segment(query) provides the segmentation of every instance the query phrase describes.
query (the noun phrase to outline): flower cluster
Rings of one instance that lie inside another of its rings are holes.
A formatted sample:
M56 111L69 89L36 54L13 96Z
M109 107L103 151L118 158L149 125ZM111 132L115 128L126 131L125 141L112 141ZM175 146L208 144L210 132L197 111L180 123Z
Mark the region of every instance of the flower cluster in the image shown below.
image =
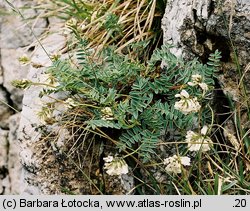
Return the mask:
M105 120L113 120L114 119L112 109L110 107L106 107L101 110L102 114L102 119Z
M65 102L67 107L69 108L73 108L79 105L80 104L71 98L68 98Z
M193 86L198 86L196 85L200 86L200 87L205 93L208 89L208 85L207 84L202 82L202 76L198 74L193 75L191 76L192 78L192 82L188 82L188 85Z
M48 83L47 87L48 85L50 89L56 89L56 87L60 86L60 83L56 80L55 76L54 78L51 74L43 74L43 76L46 81L47 83L48 81Z
M114 175L118 176L123 174L127 174L128 172L128 166L124 159L119 157L117 157L109 156L102 159L105 161L104 168L106 171L108 175L114 176Z
M66 22L64 27L63 28L63 34L66 35L70 34L77 26L77 19L73 18L72 18L67 21Z
M32 81L25 79L21 79L23 80L14 80L10 83L15 87L21 89L26 89L30 87L33 83Z
M181 173L182 168L182 164L184 166L189 166L190 164L190 158L185 156L180 156L174 155L174 156L164 159L164 164L166 165L165 169L168 173L172 173L176 174Z
M240 148L240 144L238 140L235 136L235 135L230 132L228 128L225 128L223 132L225 137L227 138L234 147L237 152Z
M53 119L53 114L52 110L48 107L47 106L43 106L41 110L38 112L37 113L38 118L40 119L41 123L45 125Z
M31 63L31 61L29 57L25 55L22 56L18 58L18 59L21 65L27 65Z
M186 140L184 140L188 143L188 147L189 151L197 151L201 150L203 152L209 151L211 147L213 144L212 140L207 135L208 128L207 126L203 126L203 128L201 130L200 134L194 132L189 130L186 135Z
M182 90L180 94L177 94L174 96L182 99L179 101L175 102L174 108L180 111L185 115L194 112L198 112L200 110L201 106L198 101L197 98L198 97L191 98L186 90Z

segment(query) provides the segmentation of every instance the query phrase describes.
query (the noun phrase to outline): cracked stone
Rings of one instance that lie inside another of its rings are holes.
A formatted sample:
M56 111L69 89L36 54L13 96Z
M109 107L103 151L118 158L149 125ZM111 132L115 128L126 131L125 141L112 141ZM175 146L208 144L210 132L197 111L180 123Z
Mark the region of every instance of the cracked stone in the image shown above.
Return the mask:
M47 22L45 19L39 18L39 14L31 7L32 2L28 1L22 1L17 0L11 2L16 6L20 8L19 10L22 14L25 19L25 22L20 16L16 15L8 15L4 16L4 17L1 24L2 28L0 36L0 48L9 48L15 49L21 47L27 46L34 42L35 38L33 34L34 33L37 36L39 36L46 30L47 26ZM5 8L7 11L11 11L11 10L10 6L6 5L5 4ZM31 26L33 30L33 33L32 33L30 28ZM21 9L21 7L23 8L25 9ZM29 24L30 27L28 27Z
M10 187L8 173L8 131L0 128L0 165L0 194L5 194L10 192Z
M8 159L8 168L10 181L11 189L11 193L14 194L19 194L20 190L20 184L21 168L21 164L19 155L20 153L20 147L18 143L18 132L20 117L20 113L16 113L18 114L12 115L9 119L9 127L8 140L9 144Z
M7 127L6 124L7 124L6 122L8 118L9 118L12 113L10 109L6 104L8 104L8 100L7 95L3 88L0 85L0 126L1 128L5 128Z

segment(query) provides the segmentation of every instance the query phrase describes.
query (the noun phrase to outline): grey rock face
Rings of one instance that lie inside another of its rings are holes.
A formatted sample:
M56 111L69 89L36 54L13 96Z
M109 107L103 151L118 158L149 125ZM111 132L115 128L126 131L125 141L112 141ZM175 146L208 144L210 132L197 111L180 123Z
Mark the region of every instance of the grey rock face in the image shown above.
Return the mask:
M10 1L19 11L22 15L22 16L13 12L10 6L5 2L4 6L5 6L6 11L13 15L6 15L2 20L1 26L2 28L2 32L0 36L0 48L10 49L14 49L31 45L36 39L34 36L40 36L45 30L47 26L47 23L45 19L39 18L39 15L37 11L33 9L34 2L25 0L16 0L14 1ZM31 30L32 27L33 33Z
M14 80L18 80L26 78L28 68L27 66L23 66L19 63L18 58L24 55L25 51L24 50L19 48L20 49L1 49L1 63L3 70L3 85L10 94L10 97L14 105L20 110L21 110L22 106L23 90L17 89L10 84Z
M7 94L4 89L0 86L0 128L6 128L6 122L8 118L9 118L12 113L9 107L8 106L9 101L8 103L8 101Z
M35 86L25 91L24 96L23 102L22 115L19 129L21 132L19 136L20 140L21 151L20 156L21 154L22 165L26 168L23 168L21 182L22 180L22 193L33 194L45 193L50 194L49 190L51 189L50 185L52 185L51 180L55 180L56 176L51 174L45 175L41 173L41 167L43 161L48 159L40 153L43 153L42 149L37 146L37 143L41 140L42 132L36 129L40 126L43 126L43 124L37 115L37 112L41 110L45 102L49 102L48 98L39 99L39 93L42 91L43 87L39 87ZM51 34L41 41L43 46L43 48L41 46L37 46L32 57L33 62L40 65L42 67L38 68L30 67L27 78L34 82L38 82L45 83L47 79L45 72L47 66L51 65L51 61L47 54L53 54L60 50L65 44L66 40L64 36L57 34ZM57 171L56 165L54 166L56 173ZM46 49L46 52L42 49Z
M8 134L8 132L9 131L0 129L0 166L0 194L6 194L10 193L10 187L8 171L8 138L7 140Z
M15 88L11 85L11 81L13 80L26 78L28 67L21 66L18 60L18 58L32 52L32 48L35 44L36 39L27 24L32 27L36 36L40 36L45 30L47 26L47 21L42 18L38 18L38 11L32 9L33 7L34 1L24 0L9 0L16 8L26 8L20 10L24 17L21 17L14 13L9 5L4 1L0 2L1 11L5 11L4 15L0 15L0 146L0 194L16 194L20 193L20 181L21 167L17 134L18 128L19 127L20 113L15 114L17 111L22 109L22 105L23 91ZM24 19L29 19L29 21L24 21Z
M164 32L164 42L175 46L172 50L173 54L180 55L187 59L191 59L196 56L203 62L206 63L208 59L208 55L218 49L222 55L222 64L223 74L225 78L225 82L221 81L223 85L227 86L227 80L232 80L235 84L239 77L235 63L234 52L238 53L239 66L243 72L250 60L249 54L250 46L249 34L250 28L250 1L231 1L225 0L221 1L203 0L178 0L180 1L170 0L167 5L165 14L162 23L162 28ZM248 81L250 74L246 74L244 78ZM247 82L248 90L250 92L250 86Z
M13 115L8 119L8 126L9 130L4 130L0 128L0 183L0 193L5 195L8 194L19 194L20 192L20 184L21 164L19 154L20 153L19 148L17 134L18 130L20 115L20 113Z
M240 93L244 93L242 84L246 85L245 86L247 96L250 92L250 74L249 70L250 66L250 58L249 54L250 50L250 1L234 0L236 1L224 0L220 1L204 0L178 0L180 1L170 0L167 5L166 12L162 21L162 28L164 32L164 42L175 45L172 51L176 56L181 55L184 59L189 60L197 57L205 64L208 60L209 54L213 52L217 49L221 52L221 73L218 82L221 86L216 88L222 88L225 95L228 95L237 103L245 101ZM245 105L240 106L245 107Z
M9 176L10 180L11 194L19 194L20 192L20 186L21 166L21 160L19 155L20 153L20 147L18 141L18 132L20 117L20 113L16 113L18 114L12 115L9 119L9 125L8 142L9 146L8 153L8 166Z

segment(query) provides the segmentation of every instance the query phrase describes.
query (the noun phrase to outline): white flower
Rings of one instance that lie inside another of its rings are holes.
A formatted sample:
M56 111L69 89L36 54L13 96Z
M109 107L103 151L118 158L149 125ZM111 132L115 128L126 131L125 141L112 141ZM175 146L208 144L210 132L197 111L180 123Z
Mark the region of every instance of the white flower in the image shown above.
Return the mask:
M79 105L76 101L71 98L69 98L64 102L66 103L68 108L71 108L75 107Z
M205 92L208 91L208 85L205 83L199 83L200 88Z
M108 156L108 157L102 159L105 161L104 168L108 174L112 176L116 175L118 176L123 174L127 174L128 172L128 166L124 159L119 157Z
M111 108L110 107L106 107L101 110L101 111L103 115L102 114L102 119L105 120L113 120L114 118L113 117L113 113Z
M181 164L185 166L189 166L190 164L190 158L186 156L182 157L180 157L181 163Z
M164 159L164 162L162 162L166 165L165 170L170 173L174 173L176 174L181 173L181 169L182 165L187 166L191 165L190 164L190 158L185 156L183 157L175 155L174 156Z
M185 115L193 112L197 112L199 111L201 107L196 97L192 98L191 99L187 91L183 90L182 90L180 94L176 94L175 97L179 97L182 99L179 101L175 102L174 108L180 111Z
M192 82L188 82L189 85L191 86L195 86L199 84L199 82L200 84L202 80L202 76L198 74L193 75L191 76L192 78Z
M106 162L112 162L114 158L112 157L114 156L109 156L102 159Z
M212 140L207 135L208 127L206 126L204 126L201 130L200 134L196 133L192 131L187 131L186 137L185 141L188 143L188 147L189 151L197 151L201 150L203 152L209 151L211 147L213 144Z
M187 91L183 89L180 94L176 94L175 97L180 97L181 99L185 98L189 98L189 95Z
M202 83L202 76L198 74L193 75L191 76L192 78L192 82L188 82L188 85L192 86L196 86L196 85L200 86L200 87L205 93L208 89L208 87L206 83Z
M201 134L205 136L206 135L208 130L208 126L206 125L204 125L201 130Z

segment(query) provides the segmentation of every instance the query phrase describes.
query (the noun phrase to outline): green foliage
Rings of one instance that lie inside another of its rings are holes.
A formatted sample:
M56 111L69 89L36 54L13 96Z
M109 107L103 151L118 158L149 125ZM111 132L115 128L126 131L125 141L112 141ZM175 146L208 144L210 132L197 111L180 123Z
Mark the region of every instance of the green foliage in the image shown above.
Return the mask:
M62 7L64 8L63 13L58 14L59 17L66 19L69 17L67 16L74 16L78 18L86 19L90 19L91 18L91 14L90 12L93 8L94 7L90 4L85 3L87 2L72 0L52 0L51 2L55 4L58 7ZM66 5L67 7L64 6Z
M100 119L96 120L90 120L85 122L89 125L87 126L90 127L94 130L98 127L113 128L119 129L121 128L120 125L115 123L111 121L107 121Z
M50 82L42 83L33 82L29 80L16 80L12 82L15 87L25 89L34 86L41 86L46 87L40 92L40 97L58 92L68 95L68 99L56 99L55 103L47 103L37 114L43 124L58 124L70 131L72 136L67 142L70 147L69 154L77 154L77 159L81 160L82 151L75 153L75 146L84 145L87 139L91 141L85 152L95 151L92 142L98 142L105 154L111 152L109 140L119 148L120 152L130 167L131 174L141 183L134 187L141 195L146 193L161 194L242 194L249 193L250 188L249 179L249 149L250 143L247 128L241 118L242 111L247 110L248 120L250 119L249 104L249 98L246 91L245 78L238 60L236 50L231 39L232 47L240 81L239 85L243 99L240 106L228 95L229 106L234 115L235 134L230 134L231 139L235 138L234 142L228 137L219 136L220 140L215 140L216 134L213 138L213 148L205 152L189 152L186 141L187 132L197 133L196 139L200 138L199 130L208 124L209 133L206 137L210 138L211 131L216 133L215 129L213 108L210 104L213 97L214 78L216 78L221 56L217 49L208 59L207 65L202 64L196 59L186 62L172 54L169 46L163 46L152 54L152 50L161 45L161 20L165 10L166 0L136 1L105 1L52 0L58 16L68 20L65 25L76 37L69 49L75 48L75 41L79 43L77 55L78 63L71 64L71 60L60 60L56 57L50 59L54 60L54 64L48 70ZM168 157L174 152L180 158L187 155L191 160L191 166L184 164L177 176L168 171L163 155ZM188 100L196 101L202 106L198 111L185 113L176 107L176 102L185 101L185 106L189 106L193 102ZM98 171L86 174L81 168L83 167L71 160L90 183L96 187L96 176L103 166L99 166ZM60 120L54 118L53 114L58 101L69 106ZM21 12L7 0L5 0L13 10L25 20ZM167 179L159 182L159 177L154 174L164 173ZM201 81L194 83L193 78L196 74L201 76ZM20 58L19 61L26 64L30 63L29 58ZM62 191L72 195L71 191L63 187ZM185 89L189 96L185 96L180 94ZM96 188L101 194L106 188ZM101 158L100 154L93 154L92 157ZM167 146L167 151L163 151L161 146ZM217 126L224 130L223 125ZM95 175L93 181L91 175ZM52 134L54 141L56 137ZM250 69L246 68L245 73Z
M221 56L219 51L217 50L212 54L210 55L208 59L209 61L207 64L211 67L218 67L220 66L220 62Z
M119 21L119 17L114 14L108 14L106 20L104 24L105 29L109 32L113 33L116 32L121 33L122 31L121 27L118 22Z
M153 154L158 142L162 137L162 132L169 128L181 132L186 131L187 128L200 126L192 120L200 118L199 124L210 124L211 118L209 120L209 110L205 109L209 102L206 97L212 89L213 81L212 77L216 69L219 56L218 52L212 55L208 65L203 65L196 60L187 63L171 54L169 46L164 46L154 52L151 58L146 65L134 60L130 59L129 56L115 53L114 47L105 48L96 58L91 53L91 49L88 49L86 42L82 41L77 55L79 62L79 66L74 68L66 61L57 60L48 71L60 84L55 91L67 91L75 95L81 109L88 108L88 112L92 114L88 121L85 121L86 127L95 130L105 128L119 130L118 147L122 150L132 150L138 154L142 161L147 162ZM185 115L174 108L174 104L177 100L174 95L178 93L184 88L190 95L198 97L199 101L206 104L204 111L207 115L201 115L193 113ZM187 82L191 81L192 74L199 74L203 76L204 80L210 87L210 91L205 93L198 87L187 86ZM157 64L159 62L164 62L164 67L160 68ZM109 114L104 112L108 108Z

